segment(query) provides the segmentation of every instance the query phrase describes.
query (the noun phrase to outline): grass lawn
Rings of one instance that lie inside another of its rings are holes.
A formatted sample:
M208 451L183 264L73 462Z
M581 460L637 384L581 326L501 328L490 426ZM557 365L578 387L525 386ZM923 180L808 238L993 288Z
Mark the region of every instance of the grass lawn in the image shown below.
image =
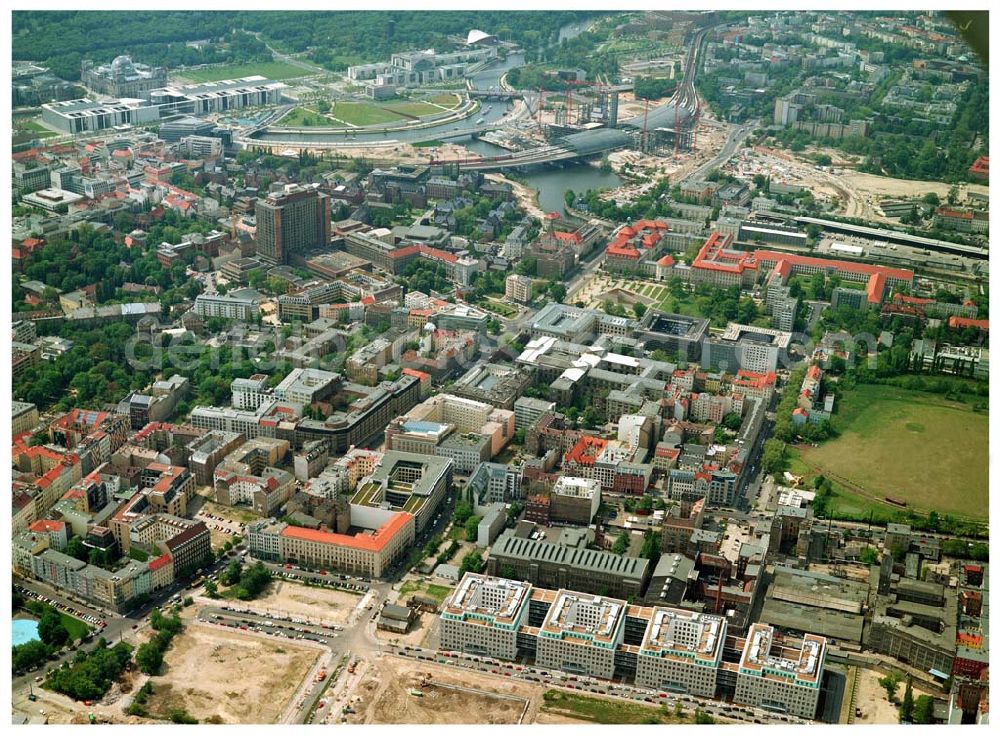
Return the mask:
M411 594L423 592L427 596L436 600L440 604L452 591L453 588L441 585L426 583L422 580L408 580L400 586L399 594L401 598Z
M487 299L487 308L499 314L504 317L510 317L517 314L517 310L502 302L499 299Z
M439 114L445 112L439 107L425 102L415 101L409 101L407 102L393 103L385 105L386 109L404 116L418 117Z
M426 594L438 601L439 605L452 591L452 588L441 585L431 584L426 585Z
M283 62L273 61L269 62L257 62L244 64L213 66L195 70L179 70L178 75L197 83L223 80L236 79L249 76L259 75L274 80L284 80L311 75L309 71L298 66Z
M278 125L292 127L307 127L311 126L324 127L341 127L339 124L318 113L297 107L293 109L279 121Z
M899 509L878 503L887 495L907 501L911 509L923 512L934 511L969 518L985 518L988 507L988 414L972 412L965 404L947 400L936 394L908 390L886 385L861 385L840 394L832 422L840 435L815 447L800 447L790 472L823 473L841 488L834 508L858 508L862 514L869 508L895 510Z
M360 126L399 122L404 119L395 113L376 105L364 102L336 102L332 114L335 117L351 125Z
M684 717L677 717L669 710L642 705L634 702L604 699L550 689L544 693L542 711L553 713L580 720L601 724L613 725L630 724L671 724L694 723L692 713L686 713Z
M429 102L451 108L456 107L459 103L461 98L458 95L449 93L435 95L429 98Z
M64 613L60 613L60 619L63 625L66 629L73 640L78 640L90 632L90 628L85 622Z
M24 121L20 121L16 124L16 128L32 134L31 138L35 138L42 139L59 135L58 133L50 130L34 120L28 120Z

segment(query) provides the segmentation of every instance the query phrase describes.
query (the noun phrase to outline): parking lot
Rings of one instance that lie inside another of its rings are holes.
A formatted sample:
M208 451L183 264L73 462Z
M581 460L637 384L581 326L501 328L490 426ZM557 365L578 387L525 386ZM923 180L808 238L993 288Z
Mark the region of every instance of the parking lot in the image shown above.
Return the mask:
M20 585L15 585L14 589L27 599L35 600L49 605L66 614L88 623L92 628L92 633L97 634L107 626L107 622L104 617L93 613L98 611L86 611L60 601L54 598L40 595Z
M316 625L305 620L279 616L271 613L265 614L231 606L205 606L199 612L197 618L200 622L210 623L239 630L286 638L292 640L309 641L331 647L343 629L336 626Z

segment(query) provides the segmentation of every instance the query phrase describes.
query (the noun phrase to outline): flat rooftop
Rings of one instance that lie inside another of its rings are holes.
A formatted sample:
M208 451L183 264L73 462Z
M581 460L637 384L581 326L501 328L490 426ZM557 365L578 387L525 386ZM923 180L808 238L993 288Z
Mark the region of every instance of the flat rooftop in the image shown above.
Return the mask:
M454 617L465 619L470 617L513 626L518 623L523 609L529 598L531 587L529 583L494 577L488 577L467 572L453 594L445 603L444 612Z
M656 656L677 657L687 660L695 659L717 663L721 660L722 651L727 625L726 619L721 616L667 608L655 608L652 618L649 620L643 640L641 651Z
M797 647L781 639L772 626L761 623L754 623L749 630L740 663L740 672L757 672L762 678L788 682L795 681L813 682L818 689L826 648L826 639L820 636L806 634Z
M624 616L627 605L626 601L565 590L559 590L552 606L549 610L539 635L564 640L578 640L605 647L613 647L617 644L624 625Z

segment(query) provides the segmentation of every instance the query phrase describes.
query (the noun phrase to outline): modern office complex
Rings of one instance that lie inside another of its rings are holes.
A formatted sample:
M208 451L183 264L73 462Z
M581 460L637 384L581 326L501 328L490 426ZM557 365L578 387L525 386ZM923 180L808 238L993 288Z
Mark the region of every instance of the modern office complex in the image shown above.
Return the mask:
M797 644L782 639L772 626L756 622L750 627L739 663L735 697L737 702L807 718L814 718L818 701L828 643L824 637L806 634Z
M746 638L730 634L725 616L668 608L632 605L622 600L564 589L556 591L538 588L524 581L467 573L441 610L441 649L512 661L528 656L541 668L611 680L625 679L645 688L712 698L722 693L733 694L736 702L809 719L814 719L824 672L827 646L825 638L809 635L795 641L781 637L769 624L753 623Z
M727 629L727 620L721 616L664 608L654 608L637 655L636 684L654 689L662 689L675 692L685 692L712 698L717 690L717 676L721 664Z

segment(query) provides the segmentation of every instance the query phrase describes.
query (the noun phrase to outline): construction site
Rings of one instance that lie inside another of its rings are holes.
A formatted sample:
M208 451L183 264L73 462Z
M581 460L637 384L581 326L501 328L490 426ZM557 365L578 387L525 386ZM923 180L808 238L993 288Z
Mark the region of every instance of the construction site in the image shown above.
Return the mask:
M449 668L440 664L427 665L388 655L375 662L354 693L353 713L346 715L348 724L462 724L473 722L484 724L520 724L533 722L544 688L511 681L500 682L485 675L462 669Z

